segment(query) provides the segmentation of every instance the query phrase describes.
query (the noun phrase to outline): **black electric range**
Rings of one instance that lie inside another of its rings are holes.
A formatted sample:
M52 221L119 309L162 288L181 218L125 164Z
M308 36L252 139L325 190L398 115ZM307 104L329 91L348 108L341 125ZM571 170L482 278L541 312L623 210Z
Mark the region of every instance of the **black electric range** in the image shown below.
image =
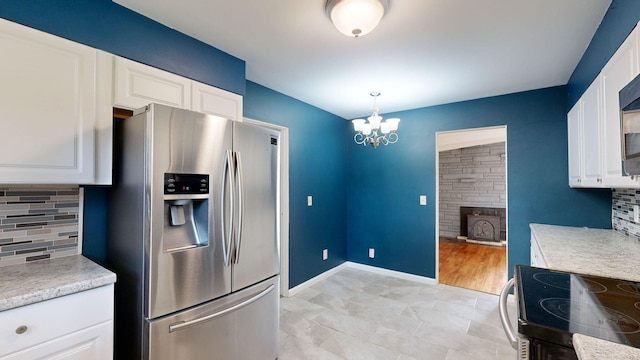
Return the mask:
M515 286L518 305L518 332L531 340L532 351L538 355L531 358L547 359L564 358L544 354L559 354L566 350L568 355L573 351L572 334L578 333L618 343L640 348L640 282L636 282L586 275L555 271L547 269L519 265L515 267Z

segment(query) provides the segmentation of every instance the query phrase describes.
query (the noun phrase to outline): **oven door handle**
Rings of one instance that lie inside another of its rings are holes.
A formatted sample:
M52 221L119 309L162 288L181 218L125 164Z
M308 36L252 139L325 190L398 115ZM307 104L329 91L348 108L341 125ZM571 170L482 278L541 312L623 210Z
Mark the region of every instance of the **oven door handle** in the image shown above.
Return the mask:
M506 335L512 347L517 350L518 348L518 339L516 335L515 331L511 326L511 321L510 321L507 309L507 299L510 291L514 286L514 279L512 278L505 284L501 291L499 298L499 314L502 325Z

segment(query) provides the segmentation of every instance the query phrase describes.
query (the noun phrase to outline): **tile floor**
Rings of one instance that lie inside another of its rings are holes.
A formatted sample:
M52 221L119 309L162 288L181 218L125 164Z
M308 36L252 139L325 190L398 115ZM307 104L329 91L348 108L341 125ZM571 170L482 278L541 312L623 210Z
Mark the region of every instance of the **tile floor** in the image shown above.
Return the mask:
M291 297L281 299L280 332L280 360L345 359L375 360L380 359L400 360L421 359L437 360L480 359L499 359L512 360L516 358L516 352L509 345L500 323L498 312L498 296L445 285L428 285L352 268L345 268L327 279ZM515 317L515 305L510 298L509 311L511 318Z

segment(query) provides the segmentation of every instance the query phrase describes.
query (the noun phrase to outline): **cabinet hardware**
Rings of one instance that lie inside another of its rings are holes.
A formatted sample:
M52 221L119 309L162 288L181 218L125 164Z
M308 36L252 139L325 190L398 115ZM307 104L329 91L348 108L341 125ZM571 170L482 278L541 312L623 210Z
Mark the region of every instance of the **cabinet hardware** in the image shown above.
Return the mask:
M25 333L28 329L28 327L24 325L23 325L16 328L15 333L20 335L21 334Z

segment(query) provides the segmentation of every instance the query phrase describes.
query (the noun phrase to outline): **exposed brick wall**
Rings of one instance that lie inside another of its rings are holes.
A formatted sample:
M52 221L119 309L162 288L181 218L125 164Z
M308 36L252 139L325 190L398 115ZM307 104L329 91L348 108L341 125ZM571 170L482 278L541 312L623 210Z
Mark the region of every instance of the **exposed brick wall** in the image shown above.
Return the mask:
M504 142L439 152L439 226L440 236L453 237L460 235L460 207L465 206L506 208L506 154Z

